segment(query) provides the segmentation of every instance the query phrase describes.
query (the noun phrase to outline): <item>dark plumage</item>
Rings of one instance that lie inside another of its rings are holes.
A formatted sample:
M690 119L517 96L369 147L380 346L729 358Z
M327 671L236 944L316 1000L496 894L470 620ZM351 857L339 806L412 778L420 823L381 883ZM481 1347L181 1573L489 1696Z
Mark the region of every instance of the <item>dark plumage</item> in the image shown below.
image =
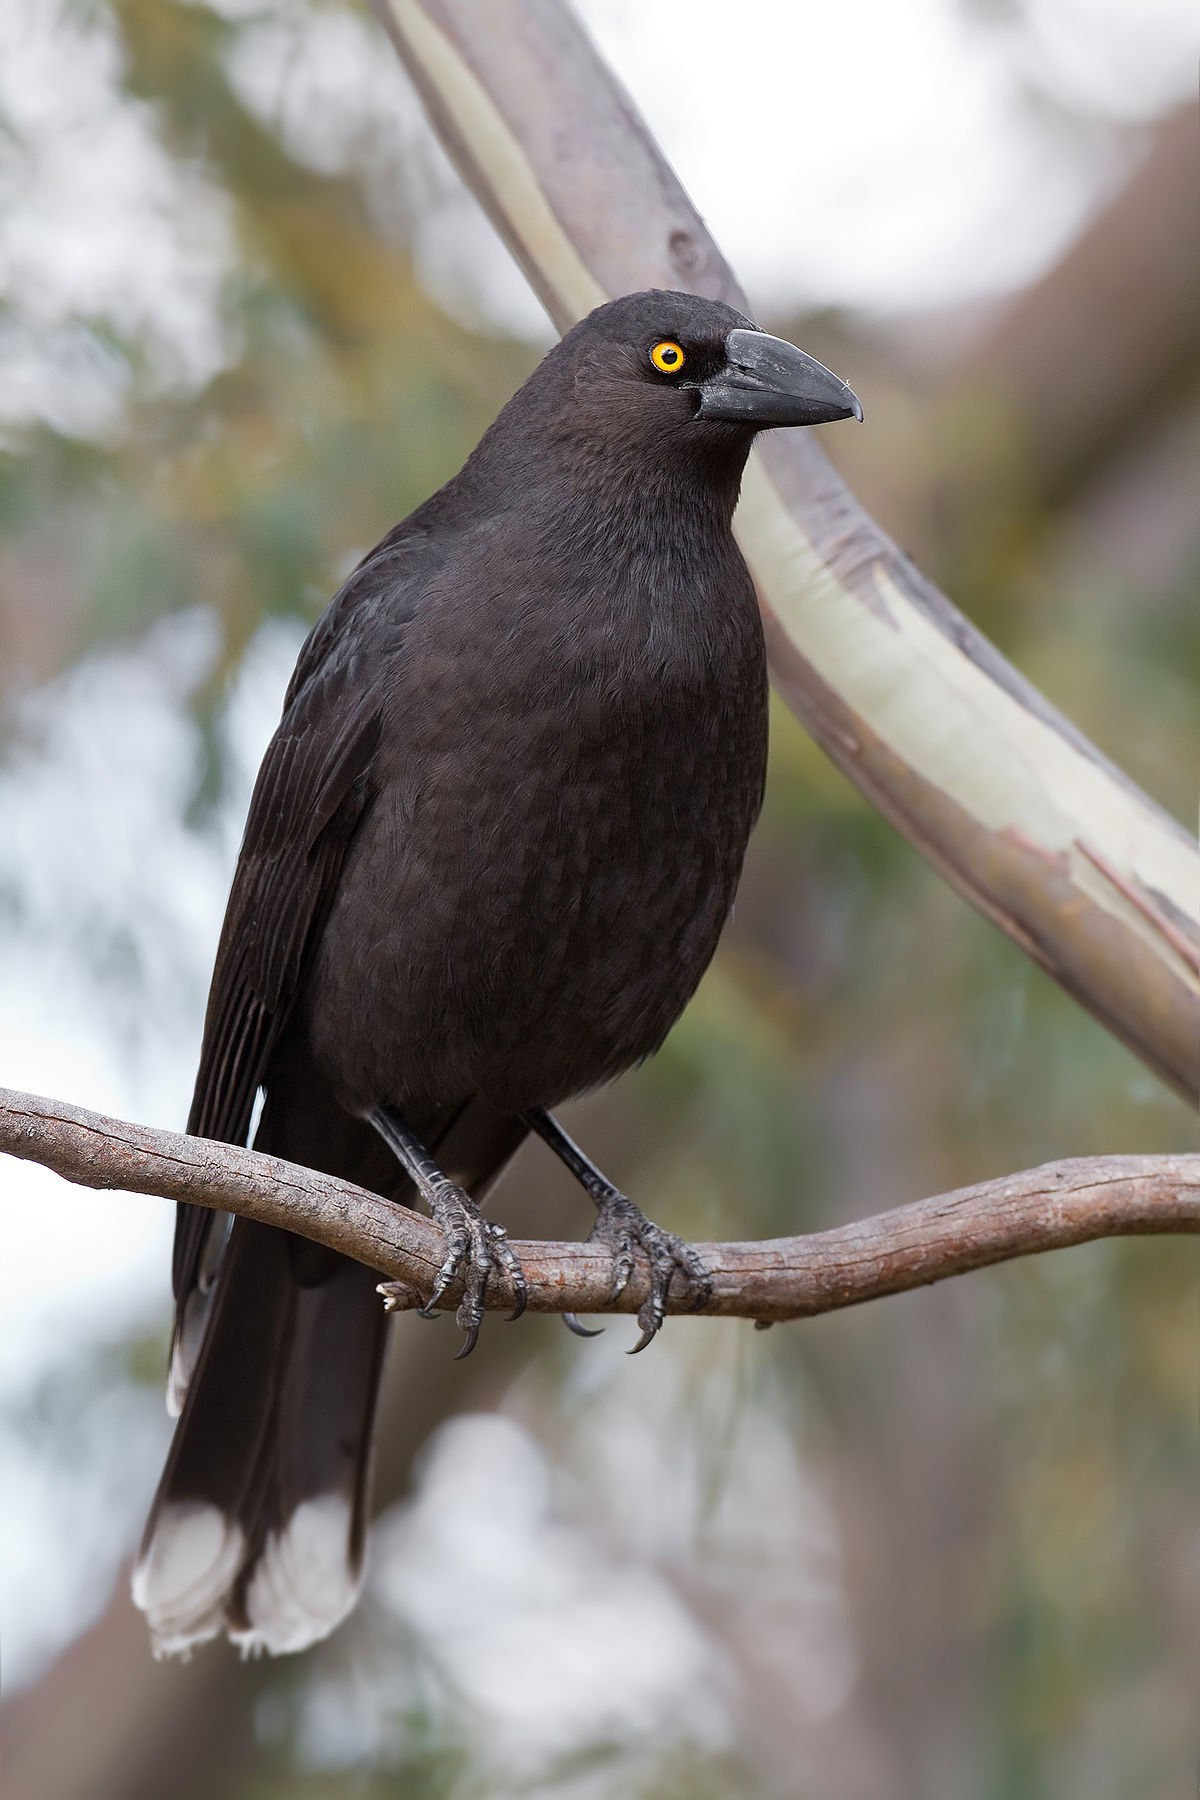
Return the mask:
M858 402L830 373L718 303L653 291L602 306L565 337L506 406L460 473L381 542L353 573L305 642L256 785L217 955L189 1130L244 1143L258 1089L266 1094L255 1145L409 1202L424 1196L451 1239L443 1283L464 1275L463 1322L473 1343L489 1265L509 1252L473 1208L532 1126L565 1158L598 1201L601 1229L627 1264L640 1243L658 1276L643 1341L656 1330L673 1267L703 1280L686 1248L649 1225L564 1139L543 1109L619 1074L658 1048L706 969L729 909L762 793L767 743L765 652L752 584L729 529L745 457L757 428L849 416ZM361 1563L367 1463L385 1320L372 1273L289 1235L181 1207L173 1262L177 1313L171 1392L182 1413L140 1556L134 1589L162 1650L179 1650L224 1628L247 1648L297 1649L330 1630L353 1603Z

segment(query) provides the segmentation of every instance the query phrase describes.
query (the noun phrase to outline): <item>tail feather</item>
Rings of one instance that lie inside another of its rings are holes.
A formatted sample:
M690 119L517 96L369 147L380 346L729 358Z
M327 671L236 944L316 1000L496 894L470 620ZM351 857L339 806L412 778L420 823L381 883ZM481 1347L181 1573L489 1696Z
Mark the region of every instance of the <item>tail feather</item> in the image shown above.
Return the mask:
M169 1416L179 1417L204 1339L207 1325L214 1301L214 1288L233 1221L230 1214L212 1212L200 1218L202 1229L195 1261L194 1280L179 1301L171 1342L166 1401Z
M331 1493L301 1502L280 1530L269 1533L256 1561L244 1569L238 1613L244 1624L228 1617L230 1639L247 1655L287 1653L302 1650L329 1634L352 1610L362 1585L363 1561L351 1551L353 1503L342 1494Z
M297 1282L289 1235L239 1220L232 1230L207 1329L135 1568L132 1595L148 1619L157 1654L179 1654L225 1630L246 1652L298 1650L328 1634L352 1608L361 1583L371 1429L384 1341L384 1319L370 1270L329 1255L326 1281L311 1287Z
M135 1604L147 1615L155 1656L187 1655L193 1646L218 1635L225 1625L225 1604L245 1557L245 1536L238 1524L218 1507L208 1503L164 1500L156 1506L132 1576L132 1593Z
M297 1651L329 1633L353 1607L362 1584L371 1441L387 1321L375 1290L378 1276L359 1264L331 1256L327 1276L318 1286L299 1289L289 1361L279 1388L273 1435L274 1452L262 1491L255 1536L230 1607L230 1637L247 1653Z
M329 1634L354 1606L362 1582L373 1425L385 1342L386 1316L375 1292L377 1273L289 1233L240 1219L210 1224L187 1218L187 1281L180 1283L168 1399L179 1407L176 1430L135 1565L132 1597L148 1618L156 1655L187 1654L193 1646L224 1632L247 1654L296 1652ZM315 1100L312 1084L293 1078L268 1095L255 1146L340 1175L400 1201L412 1191L372 1128ZM478 1196L496 1179L526 1133L523 1124L476 1101L422 1122L430 1148L445 1156L447 1170Z

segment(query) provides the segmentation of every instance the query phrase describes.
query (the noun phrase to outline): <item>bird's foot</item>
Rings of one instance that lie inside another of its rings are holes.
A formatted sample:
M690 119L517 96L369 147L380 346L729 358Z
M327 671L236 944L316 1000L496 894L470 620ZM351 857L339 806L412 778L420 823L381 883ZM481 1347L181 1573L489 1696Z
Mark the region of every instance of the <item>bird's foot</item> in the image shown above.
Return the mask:
M601 1241L612 1249L614 1256L614 1276L610 1299L616 1300L626 1287L635 1266L635 1252L639 1247L646 1255L650 1269L650 1292L636 1314L642 1336L630 1354L641 1352L656 1336L664 1320L669 1289L676 1274L683 1277L692 1290L692 1307L703 1306L711 1293L711 1279L703 1261L689 1244L650 1221L632 1201L615 1189L597 1200L597 1216L587 1241Z
M515 1303L509 1319L518 1319L525 1309L527 1292L521 1265L509 1244L504 1226L486 1220L477 1205L464 1190L447 1181L428 1194L431 1215L446 1237L446 1254L425 1304L417 1309L421 1317L435 1318L441 1298L456 1279L462 1279L463 1293L454 1317L466 1336L456 1359L464 1358L475 1348L484 1314L487 1285L496 1268L502 1269L512 1283Z

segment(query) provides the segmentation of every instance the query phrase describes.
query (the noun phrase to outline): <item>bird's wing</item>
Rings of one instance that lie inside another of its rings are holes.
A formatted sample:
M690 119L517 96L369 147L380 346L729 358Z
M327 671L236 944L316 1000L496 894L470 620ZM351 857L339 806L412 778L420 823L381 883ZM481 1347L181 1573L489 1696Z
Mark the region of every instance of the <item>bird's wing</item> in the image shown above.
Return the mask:
M345 684L327 679L311 685L288 711L270 746L257 779L217 953L188 1131L227 1142L244 1142L268 1049L293 1000L305 952L330 900L346 848L369 801L371 766L381 727L375 697L337 691Z
M323 615L304 646L285 699L284 713L256 781L217 952L188 1129L193 1134L231 1143L245 1143L256 1096L275 1042L296 995L302 972L330 905L348 846L371 802L373 765L381 727L380 650L394 644L411 614L407 559L392 552L363 565ZM180 1304L198 1281L213 1215L183 1204L177 1212L172 1281ZM368 658L358 646L369 636L373 654Z

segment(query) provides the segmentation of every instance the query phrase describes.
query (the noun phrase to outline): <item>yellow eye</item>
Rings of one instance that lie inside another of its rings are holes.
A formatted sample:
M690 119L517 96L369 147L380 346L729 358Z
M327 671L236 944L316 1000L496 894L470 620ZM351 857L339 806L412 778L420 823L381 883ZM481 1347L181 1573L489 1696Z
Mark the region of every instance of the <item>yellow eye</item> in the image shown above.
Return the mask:
M681 370L685 361L685 354L681 347L673 341L661 341L650 350L650 359L655 368L665 374L675 374Z

